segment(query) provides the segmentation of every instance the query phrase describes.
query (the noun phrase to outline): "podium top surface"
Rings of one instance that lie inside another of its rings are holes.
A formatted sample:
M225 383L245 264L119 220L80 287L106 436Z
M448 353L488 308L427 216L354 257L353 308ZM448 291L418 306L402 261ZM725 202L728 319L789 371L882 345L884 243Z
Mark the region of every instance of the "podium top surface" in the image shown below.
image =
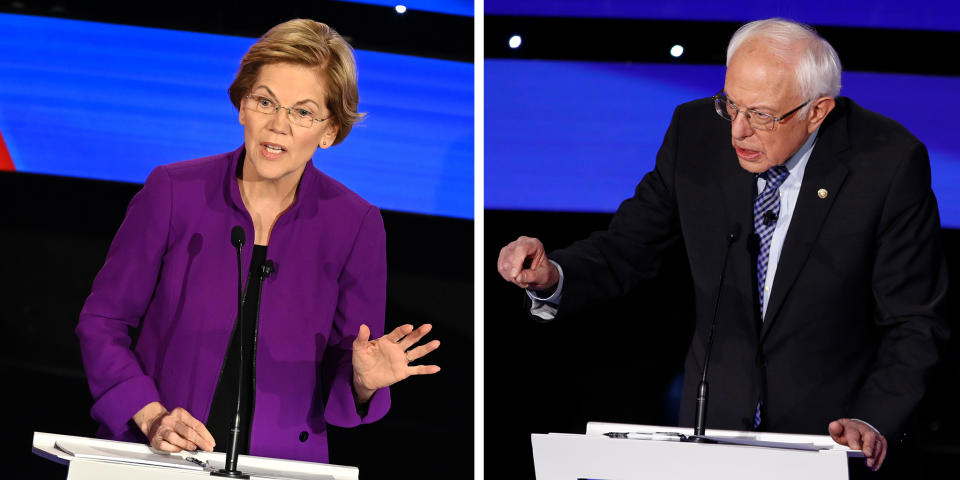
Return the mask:
M152 466L142 463L137 459L154 458L162 463L175 464L178 458L192 457L213 467L222 466L225 460L225 454L217 452L186 452L179 454L168 454L159 452L144 444L47 433L35 431L33 441L33 452L49 460L68 465L72 462L77 461L85 463L94 462L113 466L126 464L133 467L177 472L184 475L209 477L209 472L198 469L189 470L160 466ZM263 478L310 479L331 478L335 480L359 480L359 469L355 467L333 465L299 461L240 455L238 461L238 469L251 473L251 479ZM117 457L110 461L74 456L57 447L58 443L65 445L71 445L89 451L96 450L109 453Z
M730 439L732 443L745 444L749 442L766 443L785 445L791 444L798 445L810 445L816 450L834 452L845 452L848 458L859 458L864 456L860 450L854 450L834 442L829 435L792 434L765 432L754 432L712 429L705 432L707 437L721 439ZM693 435L693 429L681 427L595 422L588 422L586 431L586 435L602 435L608 432L628 432L645 433L674 432L689 436Z

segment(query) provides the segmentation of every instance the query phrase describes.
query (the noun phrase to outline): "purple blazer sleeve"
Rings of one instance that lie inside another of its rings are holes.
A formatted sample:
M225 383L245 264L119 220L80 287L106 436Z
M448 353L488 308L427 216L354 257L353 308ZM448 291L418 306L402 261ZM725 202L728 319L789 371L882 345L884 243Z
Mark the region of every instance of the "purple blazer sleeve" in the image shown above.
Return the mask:
M156 383L144 370L131 348L130 328L138 328L155 289L169 233L171 212L171 181L164 167L159 167L150 174L142 190L131 200L126 216L111 245L104 265L94 280L91 293L84 304L76 330L80 345L82 358L94 402L91 412L92 417L117 436L126 430L134 414L147 404L160 399Z
M383 417L390 407L389 388L378 389L370 400L364 417L357 412L352 387L353 374L352 359L352 345L361 324L367 324L371 331L371 339L383 335L386 286L386 258L384 225L378 209L371 205L365 213L351 250L339 279L339 294L330 341L324 355L325 391L329 392L323 417L328 423L342 427L350 427L375 421Z

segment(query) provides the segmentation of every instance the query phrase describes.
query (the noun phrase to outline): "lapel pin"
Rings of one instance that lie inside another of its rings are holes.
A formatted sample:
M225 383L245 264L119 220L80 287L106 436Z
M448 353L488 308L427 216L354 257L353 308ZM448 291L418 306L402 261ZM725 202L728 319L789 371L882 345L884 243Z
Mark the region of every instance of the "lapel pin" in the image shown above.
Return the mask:
M820 188L817 192L817 196L821 199L825 199L828 195L828 191L824 188Z

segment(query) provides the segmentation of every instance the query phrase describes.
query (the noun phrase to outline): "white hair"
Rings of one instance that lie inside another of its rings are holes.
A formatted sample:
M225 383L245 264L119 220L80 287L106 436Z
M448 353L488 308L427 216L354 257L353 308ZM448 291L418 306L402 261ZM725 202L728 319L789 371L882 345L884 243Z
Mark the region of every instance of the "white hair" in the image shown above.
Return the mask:
M762 38L766 46L781 60L795 65L796 80L803 98L808 101L821 96L837 97L841 88L841 65L838 55L831 45L807 25L779 18L772 18L747 23L736 31L728 44L726 62L728 67L733 56L739 48L750 40ZM805 117L810 107L808 104L798 113L801 117Z

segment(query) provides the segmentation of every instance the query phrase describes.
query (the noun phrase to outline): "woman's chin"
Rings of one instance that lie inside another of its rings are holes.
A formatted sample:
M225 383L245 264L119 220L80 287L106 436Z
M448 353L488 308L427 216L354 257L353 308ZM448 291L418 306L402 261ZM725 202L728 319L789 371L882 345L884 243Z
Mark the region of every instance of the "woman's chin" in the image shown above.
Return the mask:
M291 165L287 164L268 163L264 164L255 165L254 172L259 181L279 182L289 180L299 181L306 164Z

